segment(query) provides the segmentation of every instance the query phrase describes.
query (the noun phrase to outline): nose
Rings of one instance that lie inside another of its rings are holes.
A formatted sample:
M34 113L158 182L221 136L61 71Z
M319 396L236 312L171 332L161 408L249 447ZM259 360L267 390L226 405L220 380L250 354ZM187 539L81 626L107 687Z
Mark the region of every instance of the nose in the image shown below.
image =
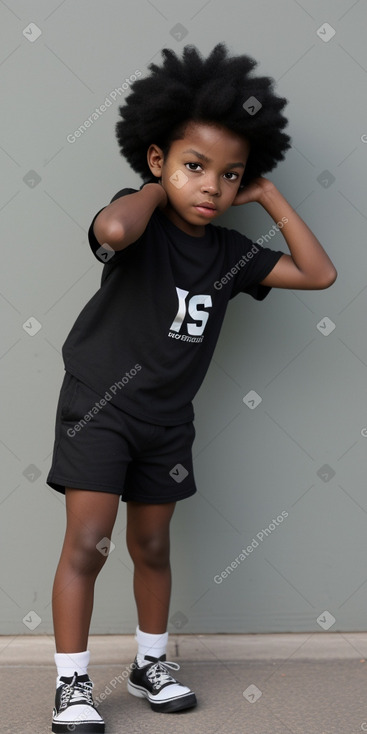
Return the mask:
M207 193L210 195L216 195L220 193L219 183L217 177L213 174L208 174L202 182L201 189L202 193Z

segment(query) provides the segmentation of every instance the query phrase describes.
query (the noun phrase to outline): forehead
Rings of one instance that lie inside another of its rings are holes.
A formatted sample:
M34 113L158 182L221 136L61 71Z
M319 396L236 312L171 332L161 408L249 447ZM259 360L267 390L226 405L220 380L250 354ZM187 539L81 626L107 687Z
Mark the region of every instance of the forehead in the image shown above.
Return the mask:
M249 142L245 138L230 130L226 127L218 124L201 122L190 121L186 127L183 139L175 141L171 144L182 151L186 148L192 148L212 159L219 157L235 161L243 159L244 163L248 156L250 148Z

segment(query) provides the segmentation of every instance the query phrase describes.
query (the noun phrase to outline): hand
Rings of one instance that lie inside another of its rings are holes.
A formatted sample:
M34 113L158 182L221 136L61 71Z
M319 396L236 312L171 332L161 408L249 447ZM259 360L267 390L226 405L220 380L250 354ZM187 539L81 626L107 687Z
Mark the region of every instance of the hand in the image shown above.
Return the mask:
M261 200L264 194L274 189L274 184L269 180L263 177L259 177L254 179L251 183L244 188L238 190L237 194L232 204L232 206L240 205L252 202L257 202L261 203Z

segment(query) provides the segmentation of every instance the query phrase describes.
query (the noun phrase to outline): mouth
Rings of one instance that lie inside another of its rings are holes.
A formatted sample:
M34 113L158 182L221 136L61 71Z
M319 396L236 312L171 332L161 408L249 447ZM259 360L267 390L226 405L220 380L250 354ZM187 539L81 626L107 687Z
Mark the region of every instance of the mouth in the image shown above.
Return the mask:
M203 202L195 206L195 209L199 212L205 215L210 216L214 215L217 211L215 205L209 202Z

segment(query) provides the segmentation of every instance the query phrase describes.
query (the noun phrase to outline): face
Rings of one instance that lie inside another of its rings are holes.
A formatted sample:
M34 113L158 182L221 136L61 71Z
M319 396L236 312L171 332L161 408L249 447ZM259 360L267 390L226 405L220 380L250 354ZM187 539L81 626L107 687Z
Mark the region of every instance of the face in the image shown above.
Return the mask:
M168 203L162 212L181 230L192 236L204 236L205 225L217 218L231 206L239 188L250 150L249 141L220 125L190 122L186 128L184 139L173 141L165 159L162 150L154 144L149 147L147 158L150 169L154 176L161 179L161 183L167 193Z

